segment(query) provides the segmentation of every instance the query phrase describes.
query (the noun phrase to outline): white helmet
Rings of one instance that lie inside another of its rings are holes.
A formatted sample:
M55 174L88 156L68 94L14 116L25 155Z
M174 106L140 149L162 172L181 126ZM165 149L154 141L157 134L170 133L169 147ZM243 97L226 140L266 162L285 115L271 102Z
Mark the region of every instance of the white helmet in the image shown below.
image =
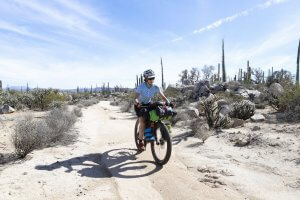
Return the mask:
M144 71L143 75L145 79L155 78L155 74L153 70L149 69L145 71Z

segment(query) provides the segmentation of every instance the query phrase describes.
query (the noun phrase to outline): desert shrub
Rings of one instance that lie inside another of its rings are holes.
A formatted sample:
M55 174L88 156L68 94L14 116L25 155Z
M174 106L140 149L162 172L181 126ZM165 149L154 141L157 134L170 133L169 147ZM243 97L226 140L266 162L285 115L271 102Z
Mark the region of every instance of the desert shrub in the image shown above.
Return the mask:
M266 81L266 85L269 86L274 83L278 83L282 85L282 86L286 88L287 87L291 87L293 85L293 81L292 76L290 72L282 69L283 70L277 71L276 70L273 74L273 76L269 76Z
M34 97L33 109L34 108L35 108L43 110L49 109L51 107L49 106L53 101L60 102L67 101L68 99L69 98L65 95L60 93L59 92L58 90L48 89L37 89L31 92Z
M61 108L63 109L55 109L51 110L47 115L46 114L45 121L50 130L50 135L49 139L51 142L55 142L62 138L66 132L68 132L77 120L77 117L73 111L69 111L66 107Z
M86 100L91 98L91 94L87 92L83 92L85 93L75 93L71 94L72 98L72 99L71 103L74 104L75 104L82 100Z
M200 104L207 120L207 125L208 123L209 128L225 128L229 127L230 122L230 118L228 115L224 115L219 111L221 110L217 102L219 99L217 96L213 95L212 95L207 98L208 99L202 100Z
M119 104L120 103L116 100L114 100L110 102L110 105L114 106L118 106Z
M29 153L35 149L49 146L54 143L59 141L64 138L68 132L72 127L80 114L79 110L75 110L70 111L65 107L59 109L55 109L46 114L45 118L39 119L34 119L32 115L26 115L21 119L16 122L14 133L12 135L12 142L15 148L16 154L21 157L25 157Z
M64 102L60 101L51 101L53 102L49 103L48 108L51 109L57 108L61 108L66 104Z
M253 116L255 111L255 104L248 100L242 100L244 101L234 103L232 104L233 108L231 112L230 113L230 117L246 120Z
M225 99L228 103L239 102L245 99L244 98L243 96L234 94L234 92L217 92L219 93L215 94L218 99Z
M285 93L281 96L278 98L277 102L276 106L277 104L278 111L284 112L286 115L287 120L292 121L299 120L300 118L300 87L294 87L294 88L289 90L285 90Z
M34 120L32 115L25 115L24 117L16 122L16 124L14 132L12 135L12 142L15 148L16 154L22 158L24 157L29 153L40 146L42 141L42 134L43 133L39 132L38 126L38 123Z
M266 105L262 103L258 104L255 104L255 108L258 109L265 109Z
M7 104L12 107L15 108L17 106L18 102L18 96L16 92L12 91L2 91L4 92L0 92L0 104Z
M77 107L76 106L73 110L74 114L78 117L82 117L83 114L81 108Z
M83 99L78 102L78 104L80 104L84 107L88 107L93 105L99 103L99 100L96 98L92 98L90 99Z

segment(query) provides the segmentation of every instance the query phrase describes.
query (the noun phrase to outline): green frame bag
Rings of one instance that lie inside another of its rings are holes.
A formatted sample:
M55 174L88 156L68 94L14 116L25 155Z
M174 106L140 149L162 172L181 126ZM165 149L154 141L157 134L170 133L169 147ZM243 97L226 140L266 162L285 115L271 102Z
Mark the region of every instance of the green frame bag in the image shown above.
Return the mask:
M156 110L153 110L149 112L150 117L150 121L155 122L156 122L161 118L156 114Z

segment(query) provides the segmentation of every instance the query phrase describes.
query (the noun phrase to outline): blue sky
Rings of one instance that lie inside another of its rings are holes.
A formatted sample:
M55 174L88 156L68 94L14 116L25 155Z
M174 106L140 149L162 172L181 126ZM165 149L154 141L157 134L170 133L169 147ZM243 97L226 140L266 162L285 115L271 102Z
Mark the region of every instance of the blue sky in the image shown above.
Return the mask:
M163 58L167 83L175 83L178 79L178 75L184 68L201 67L206 64L216 66L221 60L221 40L225 40L226 67L229 75L233 76L238 72L238 68L245 68L248 59L252 67L259 67L267 71L272 65L276 69L284 68L295 73L297 48L300 35L300 0L185 0L65 0L0 0L0 78L5 86L10 85L24 85L28 82L31 86L63 88L90 87L91 84L95 86L109 81L111 85L134 86L135 75L141 73L148 68L153 68L159 75L160 69L160 57ZM160 84L160 75L156 83Z

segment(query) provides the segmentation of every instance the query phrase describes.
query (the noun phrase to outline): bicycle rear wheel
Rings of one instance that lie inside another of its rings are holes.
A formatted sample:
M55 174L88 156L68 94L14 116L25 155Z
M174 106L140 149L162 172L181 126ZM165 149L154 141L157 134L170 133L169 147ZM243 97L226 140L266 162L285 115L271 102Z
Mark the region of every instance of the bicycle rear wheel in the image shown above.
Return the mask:
M138 129L139 131L139 120L138 118L135 124L134 133L134 138L137 149L138 149L138 143L139 137L138 139L139 134Z
M151 142L151 149L152 155L154 159L157 164L162 165L166 164L169 160L171 155L172 147L171 139L167 128L163 123L157 123L155 129L155 133L156 141Z

